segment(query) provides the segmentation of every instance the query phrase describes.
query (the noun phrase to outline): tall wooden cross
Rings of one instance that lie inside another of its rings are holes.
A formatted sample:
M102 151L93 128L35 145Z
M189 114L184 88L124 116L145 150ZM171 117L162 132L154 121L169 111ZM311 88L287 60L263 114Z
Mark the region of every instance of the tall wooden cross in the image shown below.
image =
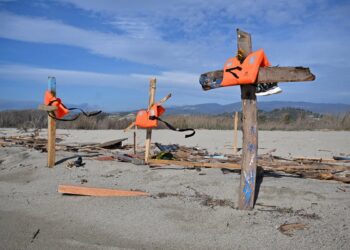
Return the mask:
M242 115L242 126L243 138L242 153L241 174L239 194L239 209L251 209L254 207L255 195L255 190L257 170L258 142L257 106L256 93L256 85L254 84L241 85ZM309 68L299 67L260 67L256 83L289 82L296 82L313 81L316 77L310 72ZM238 50L243 53L244 58L248 56L252 51L251 35L248 33L241 30L237 29L237 40ZM223 70L218 70L202 74L213 79L223 79Z
M49 168L50 168L54 167L55 163L56 155L56 151L55 147L56 145L56 122L54 118L52 116L48 115L48 142L47 147L48 157L47 164ZM48 89L55 98L56 95L56 78L54 77L48 77ZM41 104L40 106L39 104L39 110L41 110L49 112L53 112L58 109L57 108L56 106L49 106Z

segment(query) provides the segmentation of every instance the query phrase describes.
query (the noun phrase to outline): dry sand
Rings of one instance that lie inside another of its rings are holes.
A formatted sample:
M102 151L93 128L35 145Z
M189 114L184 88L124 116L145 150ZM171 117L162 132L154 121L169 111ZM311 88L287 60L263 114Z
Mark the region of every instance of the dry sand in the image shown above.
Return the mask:
M85 154L81 154L86 165L82 168L67 169L64 162L51 169L46 168L46 154L34 150L21 147L0 148L0 233L1 249L253 249L350 249L350 185L336 182L294 178L289 176L265 176L262 181L256 207L253 211L240 211L234 208L238 199L239 175L235 173L224 174L218 169L203 169L199 171L172 167L161 169L156 169L113 161L97 161ZM328 158L341 154L350 154L350 132L283 132L277 131L269 132L261 131L259 135L259 153L276 148L275 155L288 157L295 156L324 157ZM154 131L153 141L207 148L210 152L230 153L233 138L232 131L215 131L199 130L194 138L184 139L182 134L170 131ZM151 197L113 198L65 196L57 193L58 184L70 184L79 185L82 179L88 180L83 186L143 190L150 193ZM58 130L58 136L64 139L63 143L101 142L128 136L128 143L132 142L132 135L117 131ZM290 236L282 234L277 228L284 223L304 223L308 228L296 231ZM0 136L19 134L15 129L0 129ZM78 155L70 152L58 152L57 160ZM138 140L141 146L145 136L143 131L139 131ZM36 232L36 238L32 239Z

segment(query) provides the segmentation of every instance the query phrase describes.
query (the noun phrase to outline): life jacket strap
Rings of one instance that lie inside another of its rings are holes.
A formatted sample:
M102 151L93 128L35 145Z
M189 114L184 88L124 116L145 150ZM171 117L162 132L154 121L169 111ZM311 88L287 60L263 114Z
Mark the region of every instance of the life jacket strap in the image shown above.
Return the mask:
M78 108L67 108L62 102L61 104L62 106L67 109L71 111L72 110L79 110L81 113L79 113L74 116L73 117L68 119L58 118L54 115L56 114L52 112L47 112L49 116L55 120L60 121L73 121L79 118L81 114L82 113L84 116L88 117L95 116L101 113L102 111L102 110L94 112L86 112L82 109ZM48 106L51 106L54 102L58 102L56 98L55 100L50 101L48 104Z
M187 138L191 137L195 135L195 130L192 128L188 128L184 129L176 128L169 123L163 120L159 117L155 116L150 116L149 119L152 120L157 120L162 122L170 129L174 131L181 132L192 131L192 133L185 135L185 138Z

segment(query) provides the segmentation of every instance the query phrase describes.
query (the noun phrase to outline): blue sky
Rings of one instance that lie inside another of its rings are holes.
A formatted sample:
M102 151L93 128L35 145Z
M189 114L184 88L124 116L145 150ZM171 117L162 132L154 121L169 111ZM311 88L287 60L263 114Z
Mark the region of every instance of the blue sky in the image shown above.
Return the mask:
M204 92L197 81L201 73L222 68L226 59L234 55L236 48L235 28L239 28L252 33L254 50L264 48L271 64L283 66L309 66L318 79L310 83L287 83L279 85L283 88L283 93L269 97L259 97L259 101L300 101L350 104L350 48L350 1L312 0L286 0L264 1L252 0L238 1L170 0L166 1L106 0L63 0L29 1L0 0L0 100L18 101L22 100L41 101L46 88L48 76L56 76L58 96L67 103L96 105L107 111L116 111L136 109L145 107L148 101L148 84L151 77L157 77L157 100L171 92L173 96L166 105L181 105L214 102L224 104L240 101L240 91L238 87L222 88Z

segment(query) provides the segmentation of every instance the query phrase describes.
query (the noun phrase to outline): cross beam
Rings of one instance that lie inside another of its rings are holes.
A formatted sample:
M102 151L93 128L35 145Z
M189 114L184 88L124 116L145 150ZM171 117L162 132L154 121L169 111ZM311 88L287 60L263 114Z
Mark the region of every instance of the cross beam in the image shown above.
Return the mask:
M298 82L311 81L315 80L315 76L311 73L309 68L301 67L281 67L278 66L274 67L260 67L256 83L279 82ZM223 79L223 70L217 70L209 72L205 73L205 75L210 78Z

